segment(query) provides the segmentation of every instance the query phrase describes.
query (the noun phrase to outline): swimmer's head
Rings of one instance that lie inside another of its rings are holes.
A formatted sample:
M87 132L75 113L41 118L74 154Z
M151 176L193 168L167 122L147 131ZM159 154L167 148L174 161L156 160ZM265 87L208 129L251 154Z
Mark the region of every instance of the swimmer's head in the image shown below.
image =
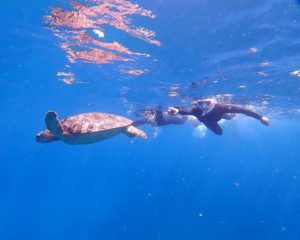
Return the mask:
M211 105L216 103L216 100L212 98L209 98L205 99L200 99L193 102L193 103L199 107L207 108L207 107L211 106Z
M142 109L144 110L139 110L136 112L138 116L142 117L146 117L151 116L155 114L155 111L154 110L146 109Z
M147 109L145 110L141 110L137 111L137 115L141 117L146 120L146 121L150 123L154 123L155 121L156 112L155 110Z

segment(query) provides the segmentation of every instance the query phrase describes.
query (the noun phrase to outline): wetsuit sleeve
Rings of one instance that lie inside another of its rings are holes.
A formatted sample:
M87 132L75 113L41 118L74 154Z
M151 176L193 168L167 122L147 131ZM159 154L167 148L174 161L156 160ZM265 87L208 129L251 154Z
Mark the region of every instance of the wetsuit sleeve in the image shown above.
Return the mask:
M258 120L261 120L262 116L255 112L245 108L233 105L223 105L222 108L224 109L225 113L238 113L243 114L249 116Z

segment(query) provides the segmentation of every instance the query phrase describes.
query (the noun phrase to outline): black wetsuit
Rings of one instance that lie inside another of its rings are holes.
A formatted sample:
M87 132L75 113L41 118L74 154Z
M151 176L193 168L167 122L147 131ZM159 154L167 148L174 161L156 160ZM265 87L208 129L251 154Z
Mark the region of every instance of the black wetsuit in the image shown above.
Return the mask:
M146 110L147 112L151 112L151 115L149 116L145 115L141 120L138 120L133 123L134 126L138 126L144 124L150 124L154 126L162 126L171 124L175 124L177 125L182 124L188 119L184 116L176 115L171 114L166 111L156 110Z
M243 114L249 116L258 120L262 120L262 116L248 109L243 108L238 106L227 104L220 104L216 103L211 111L204 115L203 116L203 111L200 107L196 106L194 106L191 108L187 108L177 107L178 111L178 114L185 115L192 115L194 116L208 128L218 135L222 135L223 131L221 127L219 126L218 121L220 121L224 115L224 114L231 113L238 113Z

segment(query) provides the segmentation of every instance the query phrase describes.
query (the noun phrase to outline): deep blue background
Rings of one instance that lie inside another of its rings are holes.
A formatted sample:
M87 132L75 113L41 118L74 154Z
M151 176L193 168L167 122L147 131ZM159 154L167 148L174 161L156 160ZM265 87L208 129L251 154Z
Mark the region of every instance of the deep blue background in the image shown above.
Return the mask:
M58 42L49 30L43 28L43 17L48 11L49 5L59 5L60 1L44 1L3 0L0 4L0 24L1 28L0 49L0 110L1 139L0 156L0 240L21 239L25 240L56 239L116 239L120 240L149 239L191 240L206 239L279 239L300 240L300 198L299 97L300 79L288 73L300 68L299 60L300 42L300 6L298 1L286 0L203 1L191 0L138 1L140 5L153 11L157 16L155 20L137 18L135 23L155 30L163 46L155 47L135 39L125 38L122 43L134 50L149 53L160 61L146 64L151 71L147 75L133 79L125 79L109 66L101 68L79 63L73 68L80 79L88 80L90 84L77 84L69 86L57 80L56 74L67 62L64 54L57 46ZM151 104L166 106L180 100L167 97L167 89L173 84L179 84L183 91L200 97L215 94L231 94L236 101L255 105L272 120L268 128L251 119L242 118L224 123L224 135L220 137L208 132L204 138L196 138L190 125L163 127L157 137L153 137L154 128L143 127L150 137L147 141L120 136L97 144L82 146L70 146L60 142L43 145L35 143L35 134L44 128L43 117L47 110L54 109L64 116L90 111L100 111L118 113L127 116L127 111ZM188 85L206 76L211 76L210 80L199 89L189 91ZM119 90L125 86L131 89L126 95L120 95ZM249 54L250 47L258 48L257 53ZM261 67L261 62L269 62L269 67ZM261 71L268 75L262 77ZM221 75L213 75L220 71Z

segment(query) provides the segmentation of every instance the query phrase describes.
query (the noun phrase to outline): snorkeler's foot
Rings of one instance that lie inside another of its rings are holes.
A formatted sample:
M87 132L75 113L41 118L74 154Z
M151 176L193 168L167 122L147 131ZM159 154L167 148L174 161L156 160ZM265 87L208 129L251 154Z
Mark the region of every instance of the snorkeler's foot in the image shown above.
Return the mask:
M264 125L269 126L270 122L270 121L267 117L263 116L263 118L262 116L260 120Z

